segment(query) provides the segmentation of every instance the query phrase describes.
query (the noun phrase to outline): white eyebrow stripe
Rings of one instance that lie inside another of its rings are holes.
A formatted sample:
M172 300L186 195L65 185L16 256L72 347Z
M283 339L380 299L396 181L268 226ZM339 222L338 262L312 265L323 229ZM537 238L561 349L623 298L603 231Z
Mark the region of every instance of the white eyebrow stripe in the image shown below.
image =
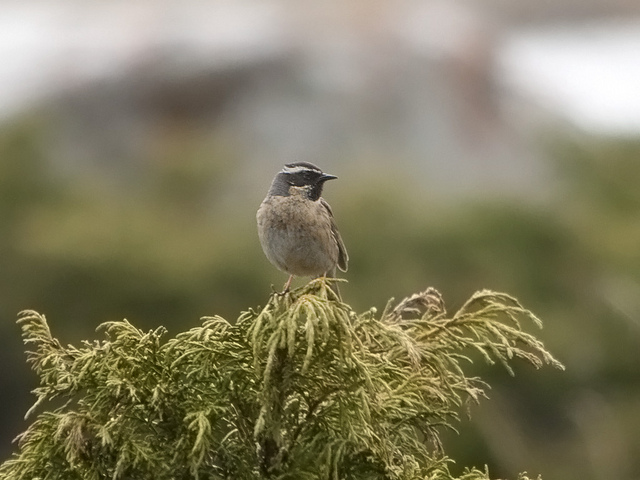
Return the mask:
M322 173L320 170L312 169L308 167L304 166L300 166L290 167L284 166L284 167L281 171L281 173L289 174L293 174L300 173L306 171L313 171L318 173Z

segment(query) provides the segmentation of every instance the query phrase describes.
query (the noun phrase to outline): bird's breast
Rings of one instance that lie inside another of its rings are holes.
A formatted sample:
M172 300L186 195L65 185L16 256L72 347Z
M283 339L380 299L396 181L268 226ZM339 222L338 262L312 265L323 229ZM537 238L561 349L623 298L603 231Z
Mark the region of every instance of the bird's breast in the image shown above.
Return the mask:
M331 222L328 212L318 201L313 201L296 196L269 196L262 202L257 215L260 241L267 258L278 268L290 274L301 276L319 276L331 271L335 268L338 256L338 247L331 233Z

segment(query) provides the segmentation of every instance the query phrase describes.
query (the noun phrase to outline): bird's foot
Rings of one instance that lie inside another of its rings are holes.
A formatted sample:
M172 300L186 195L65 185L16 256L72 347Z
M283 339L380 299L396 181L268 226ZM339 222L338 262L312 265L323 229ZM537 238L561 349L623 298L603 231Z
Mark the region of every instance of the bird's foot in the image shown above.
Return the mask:
M282 291L280 292L278 292L274 290L274 294L281 296L283 296L290 292L290 288L293 277L293 275L291 275L285 284Z

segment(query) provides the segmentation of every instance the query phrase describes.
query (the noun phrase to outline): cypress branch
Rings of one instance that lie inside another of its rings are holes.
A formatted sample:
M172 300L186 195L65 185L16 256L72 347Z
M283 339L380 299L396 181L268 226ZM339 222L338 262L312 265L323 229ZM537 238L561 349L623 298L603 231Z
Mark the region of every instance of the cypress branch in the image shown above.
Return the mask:
M509 295L488 291L476 292L454 315L448 315L441 295L431 288L387 306L379 317L374 308L359 315L337 297L329 280L317 279L285 296L273 294L263 309L244 312L234 324L220 317L205 317L201 326L168 338L164 327L144 333L125 320L102 325L103 340L64 347L52 334L44 316L30 310L19 315L29 363L40 379L34 406L26 414L35 420L18 439L18 452L0 466L0 479L22 480L103 479L235 479L384 480L453 479L440 437L442 429L454 429L459 413L467 402L479 402L488 386L480 378L466 377L463 366L478 352L486 362L502 364L512 375L516 358L537 368L546 365L563 368L537 338L522 329L528 323L541 328L541 321ZM485 470L467 469L458 480L488 480L490 474ZM60 407L43 410L56 397L67 402Z

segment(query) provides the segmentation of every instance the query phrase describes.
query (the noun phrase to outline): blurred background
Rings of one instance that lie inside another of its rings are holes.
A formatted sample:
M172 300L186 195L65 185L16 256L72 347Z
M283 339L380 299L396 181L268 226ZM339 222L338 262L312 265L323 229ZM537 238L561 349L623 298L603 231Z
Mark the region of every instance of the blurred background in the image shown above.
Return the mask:
M244 309L266 303L272 284L279 288L287 277L268 264L256 239L255 212L275 174L285 162L308 160L340 178L325 188L351 257L344 298L360 311L432 286L442 291L451 312L475 291L486 288L510 292L545 321L545 329L536 333L568 369L564 372L517 367L515 379L478 359L472 370L492 383L491 400L470 408L472 418L461 421L459 436L447 434L445 445L458 463L454 468L489 465L492 476L511 477L524 470L550 479L637 479L640 468L640 25L640 3L635 0L557 0L551 3L516 0L449 0L313 2L294 0L173 1L163 0L3 0L0 10L0 360L0 459L9 457L12 439L28 425L22 418L31 402L35 376L28 368L15 317L22 308L46 313L54 334L67 344L100 337L94 330L102 322L126 318L144 330L165 324L171 335L198 325L200 316L218 314L232 320Z

